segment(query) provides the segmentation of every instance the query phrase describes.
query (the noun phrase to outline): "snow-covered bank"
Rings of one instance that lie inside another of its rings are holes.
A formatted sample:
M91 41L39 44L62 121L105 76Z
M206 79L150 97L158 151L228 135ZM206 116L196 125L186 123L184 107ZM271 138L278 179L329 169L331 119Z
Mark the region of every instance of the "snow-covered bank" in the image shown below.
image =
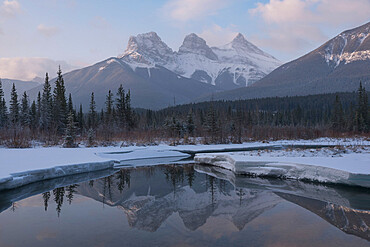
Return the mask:
M190 155L175 151L171 151L169 146L155 146L153 147L130 147L124 148L112 147L82 148L66 149L57 147L47 148L19 149L0 149L0 190L11 189L35 182L66 176L77 174L97 171L112 168L116 165L119 166L121 161L148 159L167 158L173 157L179 159L189 157Z
M237 174L244 174L258 176L264 176L291 179L306 180L327 183L334 183L361 186L370 188L370 155L367 149L360 153L346 153L336 156L323 156L318 153L309 157L302 155L289 156L286 151L282 150L274 152L262 152L255 156L252 152L238 153L199 154L194 157L196 162L215 166L230 170ZM277 153L281 155L272 155Z
M47 179L105 169L114 167L125 166L141 166L171 163L188 162L183 160L190 157L194 154L202 152L217 152L251 150L282 149L293 146L300 145L306 146L309 145L316 146L324 145L328 146L341 145L369 145L369 141L359 140L341 140L320 139L307 141L298 140L290 141L278 141L266 143L256 142L237 144L207 145L182 145L176 146L162 145L142 147L134 146L119 148L121 147L72 148L74 149L66 149L58 147L21 149L12 149L0 148L0 190L12 188ZM258 161L260 157L255 157Z

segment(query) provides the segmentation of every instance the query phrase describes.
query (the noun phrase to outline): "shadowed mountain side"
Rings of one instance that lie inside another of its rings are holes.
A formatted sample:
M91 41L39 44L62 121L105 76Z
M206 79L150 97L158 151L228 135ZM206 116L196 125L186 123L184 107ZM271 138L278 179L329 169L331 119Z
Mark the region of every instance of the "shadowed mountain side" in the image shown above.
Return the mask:
M218 92L216 87L202 83L198 81L180 76L162 67L140 68L132 68L120 59L115 58L111 58L85 68L70 72L63 75L67 92L72 94L75 106L82 104L84 109L88 109L91 93L94 92L96 104L98 109L103 108L109 89L115 94L121 83L126 91L131 90L132 106L150 109L157 109L166 107L175 104L189 102L210 92ZM42 85L29 91L31 98L35 99L38 92L42 90ZM54 86L54 79L51 84Z
M25 81L10 79L6 79L0 78L0 79L2 83L2 88L4 92L4 97L7 102L9 102L11 94L12 86L14 82L16 89L19 96L20 97L24 92L37 87L41 84L39 82L31 81Z

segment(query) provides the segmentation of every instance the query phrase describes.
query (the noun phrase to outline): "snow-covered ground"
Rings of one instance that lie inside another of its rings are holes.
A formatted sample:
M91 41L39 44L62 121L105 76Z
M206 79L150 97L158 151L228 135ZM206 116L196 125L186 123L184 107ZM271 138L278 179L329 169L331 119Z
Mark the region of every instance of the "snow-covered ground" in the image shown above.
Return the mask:
M126 165L136 166L141 165L152 165L177 162L183 159L189 158L191 154L203 152L224 151L240 151L240 149L263 149L268 147L277 148L288 147L292 145L329 145L333 146L338 145L344 146L349 153L339 154L335 154L336 157L331 157L333 153L324 157L318 157L309 150L301 151L294 155L293 151L286 153L280 151L268 152L256 151L233 153L233 158L241 160L248 156L248 160L252 161L287 162L308 164L324 166L343 170L347 172L363 173L370 174L370 169L369 165L365 166L364 164L370 164L368 148L362 149L360 154L354 152L352 146L365 145L369 146L370 142L362 139L341 140L337 139L326 139L321 139L306 141L302 140L266 142L253 142L241 144L201 145L187 145L171 146L163 144L155 146L140 147L136 146L124 147L110 147L80 148L68 149L57 147L40 147L25 149L14 149L0 148L0 189L14 188L34 182L64 176L88 172ZM303 156L302 153L306 156L312 154L310 158L297 156ZM261 154L263 154L263 159L261 159Z
M239 174L247 174L259 176L267 176L292 179L306 180L333 183L337 183L370 187L370 150L369 146L337 146L337 147L309 149L294 149L272 150L259 150L244 152L223 153L211 154L197 154L194 159L200 163L204 163L227 169Z

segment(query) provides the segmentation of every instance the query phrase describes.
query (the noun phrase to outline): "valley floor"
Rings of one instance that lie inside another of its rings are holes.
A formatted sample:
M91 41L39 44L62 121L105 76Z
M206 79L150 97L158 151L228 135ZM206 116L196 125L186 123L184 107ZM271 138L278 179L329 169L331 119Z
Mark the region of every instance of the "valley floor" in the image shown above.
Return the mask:
M238 161L244 160L253 161L296 163L308 165L319 166L335 169L350 173L363 174L370 174L370 141L362 139L331 139L324 138L313 140L294 140L267 142L252 142L240 144L205 145L188 145L170 146L165 144L142 147L138 146L122 147L98 147L90 148L84 147L67 149L59 147L40 147L25 149L16 149L0 148L0 189L9 189L46 179L122 166L142 166L169 163L192 162L192 155L197 153L228 152L234 152L228 154Z

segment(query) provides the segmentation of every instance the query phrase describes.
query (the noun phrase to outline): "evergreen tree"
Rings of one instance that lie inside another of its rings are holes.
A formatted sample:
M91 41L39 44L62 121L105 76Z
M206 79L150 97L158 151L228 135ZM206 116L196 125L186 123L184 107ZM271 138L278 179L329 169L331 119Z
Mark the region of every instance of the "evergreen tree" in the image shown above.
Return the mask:
M73 112L74 113L73 103L72 100L72 96L70 92L69 94L68 103L68 107L67 108L68 112Z
M45 130L49 131L51 127L52 119L52 115L53 105L51 91L51 86L49 80L48 73L46 73L45 80L45 82L43 88L42 96L40 104L40 125L43 130Z
M357 103L358 105L355 118L356 127L357 131L364 132L368 132L369 130L369 122L368 115L369 113L368 98L366 90L362 85L361 81L360 84L358 91L358 101Z
M133 128L135 124L134 119L134 117L131 105L131 96L130 89L126 95L126 101L125 99L126 106L125 117L127 124L127 125L129 129Z
M34 101L33 101L30 108L30 125L31 129L35 130L36 129L38 125L37 110L36 102Z
M105 120L107 124L111 124L112 123L113 109L113 94L110 89L108 92L108 95L106 97L106 103L105 101L106 107L105 116Z
M8 114L5 98L3 98L1 102L0 100L1 113L0 111L0 121L1 119L0 127L4 127L7 126L8 122Z
M66 125L67 119L67 102L65 94L66 89L65 91L64 80L62 75L62 71L59 65L59 69L57 73L57 79L55 83L55 86L53 94L53 119L54 125L59 133L62 133Z
M94 92L91 93L91 98L89 108L88 126L90 128L95 129L97 124L97 120L96 105L94 97Z
M14 82L12 88L11 92L10 109L9 119L14 128L19 122L19 108L18 95L15 86Z
M121 84L119 88L118 87L116 102L117 115L118 123L120 127L124 127L126 122L125 119L126 108L125 93L122 84Z
M84 117L82 104L80 104L79 113L78 111L77 118L78 126L80 130L82 130L84 126Z
M187 116L187 120L186 125L187 132L189 135L193 135L195 127L195 126L193 118L193 113L192 109L191 109L188 114Z
M28 97L26 92L24 92L22 97L21 104L20 118L22 126L25 127L29 126L30 124L30 109Z
M6 126L7 118L7 112L5 100L4 95L4 91L3 91L1 79L0 80L0 128Z
M37 127L39 127L41 115L41 92L38 92L36 107L36 115L35 115L37 122L36 120L37 124ZM34 127L36 127L35 125Z
M76 147L75 140L76 128L74 120L74 116L73 112L70 112L68 115L67 121L67 125L65 129L65 134L63 147L70 148Z

